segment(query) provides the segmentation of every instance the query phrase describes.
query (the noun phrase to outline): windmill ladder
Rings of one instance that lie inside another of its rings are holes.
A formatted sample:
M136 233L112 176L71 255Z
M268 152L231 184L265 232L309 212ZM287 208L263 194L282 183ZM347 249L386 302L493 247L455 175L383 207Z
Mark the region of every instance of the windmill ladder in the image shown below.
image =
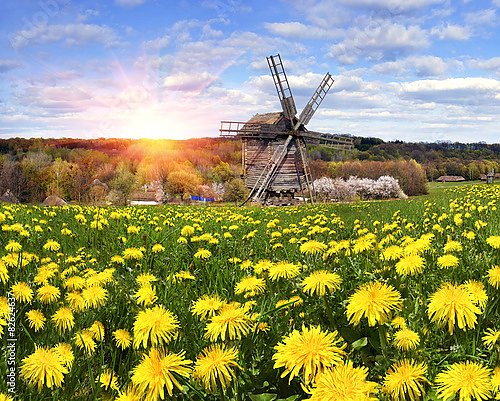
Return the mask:
M305 153L305 150L302 144L302 142L301 138L297 138L296 142L301 156L304 170L304 175L311 203L314 203L314 196L313 192L311 188L313 188L311 176L308 164Z
M279 146L276 150L264 169L263 169L250 193L246 200L241 204L244 205L250 198L254 201L258 201L262 196L263 191L266 189L269 184L274 173L281 162L282 162L288 151L288 146L293 137L293 136L289 134L283 145Z

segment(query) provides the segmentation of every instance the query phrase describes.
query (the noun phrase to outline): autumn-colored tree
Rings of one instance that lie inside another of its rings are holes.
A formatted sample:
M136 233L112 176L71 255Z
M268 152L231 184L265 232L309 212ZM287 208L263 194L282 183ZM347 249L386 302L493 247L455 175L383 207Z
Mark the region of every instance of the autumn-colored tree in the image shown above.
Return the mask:
M198 175L194 169L185 168L187 169L180 169L172 172L168 175L167 180L166 188L168 193L173 196L179 196L186 201L191 195L196 195L197 189L200 184L201 186L201 179Z

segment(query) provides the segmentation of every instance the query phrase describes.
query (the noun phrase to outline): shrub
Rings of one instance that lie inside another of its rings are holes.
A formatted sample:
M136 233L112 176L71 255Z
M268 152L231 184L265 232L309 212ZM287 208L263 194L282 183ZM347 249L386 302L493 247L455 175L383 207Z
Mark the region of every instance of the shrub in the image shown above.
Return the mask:
M396 161L355 161L333 164L333 170L332 174L334 178L348 178L352 176L363 178L368 178L376 180L383 176L390 176L395 178L399 183L399 185L406 195L413 196L427 193L426 178L425 172L421 166L414 160L398 160Z
M314 181L313 183L317 198L321 200L349 201L359 197L363 199L377 199L400 198L406 198L406 196L400 187L398 181L392 177L388 176L383 176L376 180L365 178L360 178L351 176L346 180L339 178L335 179L323 177Z

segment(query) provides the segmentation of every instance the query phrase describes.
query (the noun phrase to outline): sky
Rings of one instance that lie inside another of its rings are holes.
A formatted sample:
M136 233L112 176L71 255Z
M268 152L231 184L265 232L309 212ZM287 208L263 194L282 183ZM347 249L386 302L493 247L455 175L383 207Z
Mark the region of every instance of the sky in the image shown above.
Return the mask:
M70 137L87 138L110 137L186 139L194 137L217 136L221 120L247 121L254 114L281 110L265 56L281 55L299 114L327 72L336 80L328 95L306 128L317 131L411 142L458 141L500 143L500 0L291 0L287 1L191 0L1 0L0 5L0 137Z

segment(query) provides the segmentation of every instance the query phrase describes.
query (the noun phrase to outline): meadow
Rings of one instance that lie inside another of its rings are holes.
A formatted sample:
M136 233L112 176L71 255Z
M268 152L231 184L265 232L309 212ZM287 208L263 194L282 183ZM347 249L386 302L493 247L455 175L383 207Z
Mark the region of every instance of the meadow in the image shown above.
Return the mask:
M0 400L212 400L451 400L500 399L500 217L497 202L500 197L500 185L478 184L431 189L430 195L403 200L309 205L279 208L191 206L101 208L89 206L43 207L5 204L0 206L0 331L2 342ZM13 365L15 378L9 382L7 374ZM14 342L15 357L9 359Z

